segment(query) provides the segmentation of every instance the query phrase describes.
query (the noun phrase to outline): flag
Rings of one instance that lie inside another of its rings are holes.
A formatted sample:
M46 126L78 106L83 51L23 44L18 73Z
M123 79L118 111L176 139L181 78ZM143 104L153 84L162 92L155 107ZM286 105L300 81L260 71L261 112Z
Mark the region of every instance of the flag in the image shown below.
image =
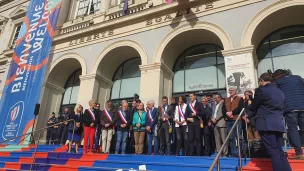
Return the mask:
M31 132L33 125L35 116L34 113L35 107L39 100L47 66L54 35L59 14L62 0L31 0L28 6L27 12L17 40L15 46L10 67L7 76L0 105L0 141L7 140ZM23 144L24 137L17 139L5 143L8 144L16 144L20 142Z
M170 4L174 1L172 0L166 0L167 5L168 4Z
M123 12L123 16L127 15L128 13L128 0L125 0L124 3Z

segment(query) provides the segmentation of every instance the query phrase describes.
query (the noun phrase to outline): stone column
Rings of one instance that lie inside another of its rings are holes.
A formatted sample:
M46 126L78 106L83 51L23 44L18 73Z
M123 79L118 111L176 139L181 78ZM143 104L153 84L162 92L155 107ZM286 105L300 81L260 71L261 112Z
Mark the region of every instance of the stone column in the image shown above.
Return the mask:
M110 7L111 1L112 0L101 0L101 7L100 11L103 13L106 13Z
M233 86L238 88L238 93L239 95L243 95L244 91L247 90L253 90L258 86L256 65L257 61L257 59L253 45L248 47L244 47L225 51L221 51L225 59L226 82L227 92L228 94L228 91L229 87Z
M161 101L162 96L168 96L168 98L171 98L172 94L172 81L173 73L167 66L162 63L157 63L153 64L143 65L140 66L141 72L140 94L140 99L145 103L149 100L153 100L155 101L155 105L159 105Z
M0 50L0 54L5 50L7 49L10 44L11 40L11 38L13 35L14 27L13 29L12 25L13 27L12 20L7 18L3 21L3 28L2 33L0 39L0 45L1 43Z

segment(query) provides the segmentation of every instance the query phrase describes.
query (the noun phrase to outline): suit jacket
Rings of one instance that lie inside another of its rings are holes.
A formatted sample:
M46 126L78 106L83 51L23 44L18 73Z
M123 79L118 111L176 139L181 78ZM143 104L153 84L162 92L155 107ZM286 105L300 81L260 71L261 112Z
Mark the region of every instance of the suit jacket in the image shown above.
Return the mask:
M81 117L81 122L82 122L84 126L89 127L91 123L94 123L95 128L100 122L100 119L98 114L96 113L98 112L95 108L93 111L95 115L95 121L92 117L87 108L84 113L82 119Z
M222 107L224 103L224 101L220 101L218 105L219 105L218 108L215 119L216 120L216 124L215 125L219 127L226 127L226 122L224 118L226 117L224 116L222 111Z
M103 129L105 128L105 124L109 124L111 125L107 128L111 129L110 128L112 129L115 124L116 126L117 116L116 110L113 106L109 111L107 108L107 110L111 116L112 117L112 121L109 120L105 113L107 111L105 111L106 109L103 110L100 116L101 116L100 119L100 123Z
M284 95L284 93L278 88L273 84L266 84L266 85L257 89L256 88L255 94L253 102L250 108L255 114L256 118L255 128L259 131L269 131L286 132L283 119Z
M117 131L128 131L130 126L131 124L132 126L132 122L130 116L130 111L128 108L125 112L124 110L123 113L125 118L127 122L127 126L124 128L121 127L122 124L125 124L120 115L119 111L122 111L121 109L117 111Z
M187 106L186 115L187 120L189 118L194 118L194 122L191 122L187 121L188 126L189 125L196 124L200 124L200 121L199 116L202 120L205 117L203 113L202 106L202 104L201 103L196 101L195 106L194 104L194 109L197 111L196 116L192 116L192 112L193 113L190 108L190 104L191 105L189 101L189 104Z
M163 126L165 128L169 128L169 126L167 122L168 121L163 121L163 117L164 117L168 118L170 125L172 124L174 115L174 110L173 110L171 105L167 105L166 109L163 108L162 106L159 106L157 113L158 119L158 128L162 127ZM166 115L167 116L163 116L163 111L165 110Z
M153 111L149 111L152 113L150 113L153 120L152 122L151 119L149 117L148 111L147 109L146 120L146 126L150 126L152 130L153 129L154 129L156 124L158 123L157 113L158 109L154 107L152 110Z

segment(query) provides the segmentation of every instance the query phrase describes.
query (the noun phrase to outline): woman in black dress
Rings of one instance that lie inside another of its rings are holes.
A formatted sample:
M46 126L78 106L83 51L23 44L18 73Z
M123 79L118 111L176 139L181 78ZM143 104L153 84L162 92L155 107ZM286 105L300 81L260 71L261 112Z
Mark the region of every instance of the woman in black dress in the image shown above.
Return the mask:
M73 142L75 142L75 152L78 153L78 149L81 141L81 137L83 132L83 127L81 121L82 120L83 108L80 104L77 104L74 109L74 113L71 115L71 119L74 119L75 121L75 130L74 127L74 122L70 122L69 127L68 139L69 141L69 147L71 147ZM73 129L74 131L74 137L73 134ZM69 153L71 150L72 149L69 149Z

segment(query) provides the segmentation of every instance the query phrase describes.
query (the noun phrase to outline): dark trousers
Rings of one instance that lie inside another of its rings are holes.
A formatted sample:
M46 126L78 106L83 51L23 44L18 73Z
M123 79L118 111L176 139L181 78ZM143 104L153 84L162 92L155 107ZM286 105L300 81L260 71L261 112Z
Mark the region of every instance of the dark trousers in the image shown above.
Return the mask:
M46 145L49 145L51 141L52 133L54 128L48 128L47 130L46 141Z
M294 147L296 152L296 155L300 155L303 153L301 147L301 141L298 129L298 125L299 126L301 134L304 135L304 112L294 112L290 113L287 113L285 116L285 120L287 124L288 128L289 140Z
M291 171L291 168L284 153L282 149L283 145L283 133L270 131L259 131L259 133L270 157L272 161L272 163L273 171Z
M196 155L199 156L201 155L201 131L200 124L199 122L197 123L193 123L188 125L188 129L189 143L190 147L189 148L189 155L192 156L194 155L194 141L195 143L196 151Z
M232 157L238 157L238 148L236 142L237 144L237 129L235 126L235 128L230 137L229 136L229 141L230 153ZM234 120L228 120L227 122L226 120L227 128L227 134L229 133L232 127L235 122ZM242 130L242 124L240 120L238 123L238 131L240 139L240 144L241 144L243 137L241 136Z
M202 135L204 142L204 155L209 156L212 154L212 137L211 133L206 133Z
M66 142L68 134L68 125L63 125L65 124L61 125L61 129L62 133L61 131L61 137L60 144L63 144L63 146Z
M101 132L101 125L97 125L96 127L96 131L94 139L94 150L98 150L99 144L100 146L99 140L100 142Z
M179 155L180 153L180 151L182 143L183 143L184 149L184 154L187 155L188 155L188 146L189 148L188 142L188 138L187 127L186 125L184 126L175 127L176 136L177 142L176 151L176 155Z
M162 125L159 130L160 138L160 150L161 154L165 154L170 155L171 145L170 139L169 128ZM165 124L164 122L163 124Z

